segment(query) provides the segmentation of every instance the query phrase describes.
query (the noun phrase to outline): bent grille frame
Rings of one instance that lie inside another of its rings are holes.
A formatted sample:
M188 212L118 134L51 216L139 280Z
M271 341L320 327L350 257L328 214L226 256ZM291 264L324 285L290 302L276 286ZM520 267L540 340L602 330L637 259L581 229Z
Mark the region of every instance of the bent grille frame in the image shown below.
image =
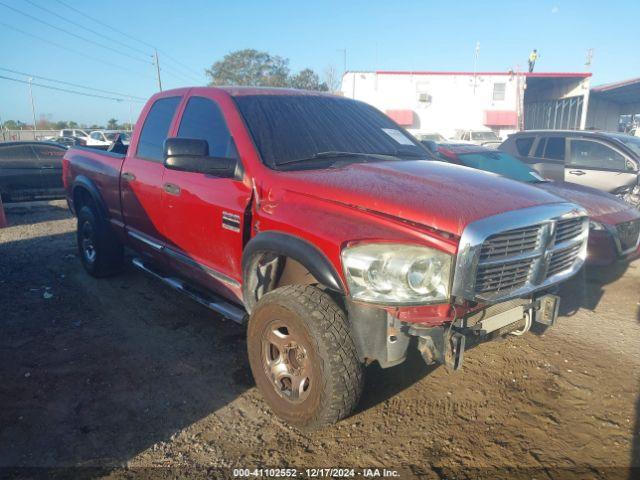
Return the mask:
M621 257L637 250L640 245L640 234L637 236L635 244L630 245L625 247L622 242L620 229L623 228L637 228L638 225L640 225L640 220L633 220L621 223L616 225L610 229L615 242L616 250Z
M524 296L569 278L581 268L586 258L589 223L587 213L583 208L571 203L561 203L528 208L507 212L473 222L466 227L461 237L456 263L452 289L452 295L472 301L494 303ZM539 227L539 237L534 249L512 255L500 256L488 259L483 254L483 248L488 239L510 234L515 230L530 229ZM525 264L530 261L530 270L523 280L522 275L512 278L518 281L509 288L483 292L478 290L478 275L483 279L481 269L493 268L498 272L504 264L506 272L515 264ZM568 250L574 250L575 256L573 262L565 262L567 266L555 272L549 270L554 253L560 255ZM581 230L574 236L578 229L563 222L571 219L581 221ZM559 224L561 230L572 234L561 234L556 243L556 235Z

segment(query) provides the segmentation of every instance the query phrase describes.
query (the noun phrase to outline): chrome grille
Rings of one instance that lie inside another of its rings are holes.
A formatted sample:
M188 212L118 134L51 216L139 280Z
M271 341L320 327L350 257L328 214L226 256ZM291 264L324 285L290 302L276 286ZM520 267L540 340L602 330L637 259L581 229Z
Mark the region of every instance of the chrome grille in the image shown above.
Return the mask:
M640 235L640 220L636 220L627 222L616 225L616 230L620 244L621 251L626 251L632 249L636 247L638 243L638 239Z
M479 293L493 292L498 293L520 287L524 285L530 276L533 262L533 259L527 259L519 261L493 265L479 265L476 277L476 291Z
M452 291L455 296L477 301L493 303L504 300L525 296L534 291L566 279L580 268L586 256L588 229L588 219L584 210L572 203L536 207L508 212L474 222L464 230L460 243Z
M557 252L552 253L551 258L547 272L547 278L571 268L580 252L581 248L581 244L575 244L568 248L556 251Z
M531 227L516 229L490 236L483 244L480 255L480 261L507 257L532 251L537 248L540 238L540 226L536 225Z
M575 238L581 234L583 226L582 218L573 218L569 219L565 219L557 221L556 229L555 245L566 242Z

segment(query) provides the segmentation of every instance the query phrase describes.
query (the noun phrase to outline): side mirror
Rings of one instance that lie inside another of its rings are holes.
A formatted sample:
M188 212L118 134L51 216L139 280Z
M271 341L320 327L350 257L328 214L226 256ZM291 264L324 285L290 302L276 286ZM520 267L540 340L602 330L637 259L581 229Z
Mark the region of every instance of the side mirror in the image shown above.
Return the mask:
M195 173L201 173L226 178L235 176L236 169L238 163L236 158L216 157L209 156L209 146L207 140L171 137L165 140L164 147L164 166L169 169Z

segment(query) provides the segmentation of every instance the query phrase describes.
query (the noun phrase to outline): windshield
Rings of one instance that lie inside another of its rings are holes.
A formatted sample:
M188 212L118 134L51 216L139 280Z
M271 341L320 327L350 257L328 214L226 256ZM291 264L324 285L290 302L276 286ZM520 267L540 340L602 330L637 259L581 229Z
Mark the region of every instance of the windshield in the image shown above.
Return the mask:
M316 165L320 168L327 165L327 154L332 152L368 154L396 155L409 158L428 158L429 154L390 119L373 107L363 103L338 97L310 95L247 95L234 98L264 162L275 169L286 164L295 166L296 162ZM352 156L349 161L367 161L365 156Z
M507 154L499 152L474 152L476 153L457 154L463 165L482 170L495 173L514 180L532 183L537 183L545 180L536 172L517 159Z
M495 133L491 131L486 132L480 131L482 132L471 132L471 136L472 140L490 141L492 140L499 141L498 137Z
M109 133L105 133L104 135L108 141L114 141L116 138L118 134L118 132L113 132Z
M640 156L640 138L628 135L615 135L613 136L623 143L632 150L635 154Z

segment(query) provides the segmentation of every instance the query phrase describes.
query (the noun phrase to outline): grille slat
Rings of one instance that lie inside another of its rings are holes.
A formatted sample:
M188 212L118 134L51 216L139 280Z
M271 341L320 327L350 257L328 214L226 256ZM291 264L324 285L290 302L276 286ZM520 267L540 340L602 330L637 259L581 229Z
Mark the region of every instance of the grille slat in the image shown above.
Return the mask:
M580 251L582 246L580 243L569 248L557 251L553 253L551 259L547 272L547 278L563 271L571 267L575 261Z
M540 235L540 225L512 230L493 235L486 239L482 247L480 255L480 261L485 260L501 258L525 253L533 251L538 247Z

